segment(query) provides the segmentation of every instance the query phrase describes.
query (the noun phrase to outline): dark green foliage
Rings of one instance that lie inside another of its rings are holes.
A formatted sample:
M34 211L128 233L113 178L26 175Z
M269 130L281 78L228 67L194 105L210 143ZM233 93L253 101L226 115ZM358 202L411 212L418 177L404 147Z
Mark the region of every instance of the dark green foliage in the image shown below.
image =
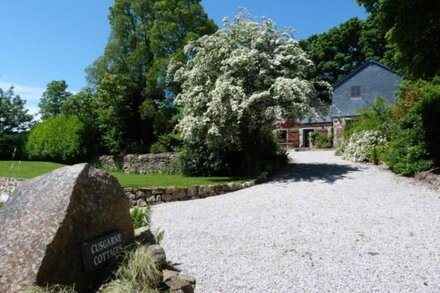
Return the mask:
M6 91L0 90L0 137L5 134L17 133L27 129L30 125L33 118L24 107L26 101L19 96L14 94L13 87Z
M152 145L150 149L150 152L154 154L159 153L171 152L175 152L179 151L183 144L182 137L178 134L167 134L160 136L157 142Z
M244 151L233 151L217 148L213 148L201 143L189 143L185 145L180 155L180 159L182 164L182 171L184 175L193 176L256 176L265 171L271 173L276 171L287 163L287 154L281 149L274 139L267 139L261 138L259 139L254 139L254 143L248 143L248 148Z
M110 11L110 20L112 32L104 53L93 65L88 68L88 79L93 88L93 102L94 116L107 152L114 154L124 152L146 152L154 141L161 135L171 132L177 122L174 118L178 111L173 104L172 100L180 86L170 83L166 75L166 71L170 58L182 56L183 48L188 41L216 31L216 26L205 14L199 0L116 0Z
M89 127L96 128L96 114L94 110L93 91L91 88L84 88L80 92L71 95L61 103L61 113L68 115L74 115L78 117L81 121L89 126Z
M53 81L48 84L46 90L43 95L39 104L41 117L42 120L46 120L62 113L62 103L72 94L66 91L68 86L65 80L59 81Z
M382 136L389 137L395 130L396 126L396 122L393 116L392 110L392 106L386 101L380 98L376 98L373 103L373 104L366 108L358 110L359 117L348 126L343 135L347 138L354 132L360 132L368 130L374 130L379 131Z
M230 174L232 170L225 153L217 149L211 149L205 144L199 143L194 143L190 144L186 144L180 154L180 158L182 163L182 174L189 176L212 176L222 174Z
M331 148L333 144L333 137L323 133L314 132L315 135L314 136L312 139L313 142L314 140L314 145L319 149Z
M24 145L26 140L27 134L26 132L20 132L22 133L6 134L0 136L0 160L21 160L26 158L25 154Z
M0 208L2 208L4 204L4 203L0 201Z
M308 55L315 64L316 68L316 74L319 79L327 81L332 84L345 76L355 68L364 63L367 58L372 58L383 61L382 59L385 54L385 41L384 34L378 29L376 21L371 17L366 21L362 21L357 18L353 18L337 27L332 28L328 32L312 36L305 40L300 40L300 45L308 54Z
M89 128L75 116L71 115L58 115L34 126L31 130L28 136L25 147L26 152L29 159L33 160L50 161L71 164L86 161L94 154L94 148L93 141L95 141L93 132L91 133Z
M389 48L391 48L390 56L398 67L410 77L415 78L425 78L430 79L440 73L440 1L412 0L356 0L363 5L371 12L380 28L381 34L386 34Z
M433 82L420 81L404 83L400 91L399 102L396 108L396 114L399 119L399 128L392 137L384 158L391 169L397 173L404 175L411 175L418 172L427 170L435 165L439 167L440 161L440 127L440 80L435 78Z
M0 160L22 159L24 157L23 150L23 144L26 134L23 132L28 129L31 125L33 117L29 114L26 113L29 111L24 108L26 101L20 98L20 96L14 94L12 86L7 92L0 89Z
M140 208L136 207L135 208L131 210L130 214L133 224L133 228L135 229L143 227L148 226L151 224L151 219L152 209L151 205L146 205L148 206L144 208Z

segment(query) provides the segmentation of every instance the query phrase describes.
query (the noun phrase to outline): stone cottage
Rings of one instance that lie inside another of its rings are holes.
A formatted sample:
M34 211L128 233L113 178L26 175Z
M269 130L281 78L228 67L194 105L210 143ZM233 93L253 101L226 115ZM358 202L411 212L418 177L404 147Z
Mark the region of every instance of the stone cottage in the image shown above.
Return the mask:
M394 73L386 66L372 59L370 59L333 85L333 94L331 98L332 102L327 116L310 119L305 119L294 123L286 122L277 123L275 127L279 130L281 143L285 148L306 148L311 146L309 136L310 132L316 132L334 136L334 141L337 142L341 137L344 127L352 120L356 118L358 109L364 108L370 106L376 98L380 97L393 105L396 103L396 93L402 79Z

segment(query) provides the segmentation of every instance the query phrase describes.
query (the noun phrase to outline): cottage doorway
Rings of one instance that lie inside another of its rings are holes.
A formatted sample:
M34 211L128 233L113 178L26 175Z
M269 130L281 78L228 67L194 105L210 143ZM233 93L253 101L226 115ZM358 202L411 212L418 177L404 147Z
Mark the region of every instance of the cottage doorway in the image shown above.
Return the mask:
M310 133L313 133L314 131L314 129L304 129L303 132L303 147L309 148L310 146Z

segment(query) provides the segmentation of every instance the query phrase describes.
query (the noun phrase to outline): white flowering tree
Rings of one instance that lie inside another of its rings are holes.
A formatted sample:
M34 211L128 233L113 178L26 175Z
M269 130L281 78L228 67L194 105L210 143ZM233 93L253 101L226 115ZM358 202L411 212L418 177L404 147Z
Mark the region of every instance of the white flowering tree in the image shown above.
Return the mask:
M239 15L231 22L225 20L225 27L211 35L202 37L186 46L185 50L188 60L185 64L171 63L169 71L173 79L181 84L182 91L176 98L176 103L183 107L183 117L179 125L185 142L189 144L202 144L212 150L220 149L224 152L241 152L248 156L247 161L256 159L255 152L259 147L259 143L273 141L271 122L277 119L288 118L292 119L311 111L317 93L312 82L306 78L314 66L296 41L292 39L290 30L279 30L273 21L265 19L260 22L248 16Z

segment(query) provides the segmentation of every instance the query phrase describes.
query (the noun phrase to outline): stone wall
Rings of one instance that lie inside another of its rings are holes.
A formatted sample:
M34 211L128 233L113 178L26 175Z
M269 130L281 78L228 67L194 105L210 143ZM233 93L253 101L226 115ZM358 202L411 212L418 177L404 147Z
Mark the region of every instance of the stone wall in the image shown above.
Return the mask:
M95 164L98 167L110 171L114 171L118 170L122 171L126 173L149 174L154 173L162 173L166 171L167 167L173 159L177 159L178 155L177 153L162 153L160 154L131 154L127 155L105 156L100 156Z
M0 177L0 194L2 194L9 195L17 185L25 179L15 178L10 178Z
M219 195L235 191L255 185L257 181L253 180L242 183L237 183L239 182L224 184L208 185L185 187L152 188L125 188L125 193L129 199L131 207L139 206L142 207L151 204L151 205L161 203L175 201L187 200L203 198Z
M415 178L420 181L424 182L430 185L435 188L440 190L440 169L438 169L431 172L423 172L416 174Z

